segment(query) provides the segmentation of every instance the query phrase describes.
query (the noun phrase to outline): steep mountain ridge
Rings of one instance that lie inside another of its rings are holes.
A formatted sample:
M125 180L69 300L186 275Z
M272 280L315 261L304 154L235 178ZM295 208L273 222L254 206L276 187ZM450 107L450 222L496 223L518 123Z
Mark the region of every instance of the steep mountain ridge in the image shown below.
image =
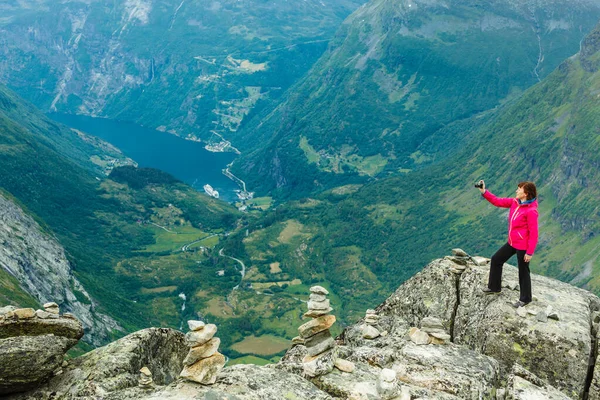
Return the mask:
M581 41L595 25L600 15L600 3L593 1L569 2L459 1L403 1L377 0L364 5L346 20L327 51L304 78L288 92L277 108L254 119L236 135L235 143L245 143L249 137L261 144L251 147L254 153L244 154L233 168L259 190L299 197L361 176L363 181L382 172L395 173L419 168L439 155L420 151L419 146L446 125L492 108L515 96L550 73L559 63L579 50Z
M55 302L65 310L77 315L82 322L87 334L86 340L97 347L106 342L111 336L112 331L123 330L113 319L95 310L97 305L78 280L73 275L70 264L61 245L54 238L43 232L41 227L28 215L14 203L0 193L0 218L2 222L0 229L0 241L3 245L0 255L0 264L4 270L17 279L21 287L41 304Z

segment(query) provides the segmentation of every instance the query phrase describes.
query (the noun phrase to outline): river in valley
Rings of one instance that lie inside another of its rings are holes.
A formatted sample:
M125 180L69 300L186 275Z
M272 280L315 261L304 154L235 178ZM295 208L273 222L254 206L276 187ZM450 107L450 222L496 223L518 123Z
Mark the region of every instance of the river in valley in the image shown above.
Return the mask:
M95 118L84 116L53 113L48 116L56 121L100 138L119 148L124 154L137 162L140 167L149 167L162 170L187 183L199 191L203 191L203 185L208 184L218 191L221 199L232 203L236 198L235 190L239 188L237 184L222 174L222 170L236 157L234 153L215 153L207 151L201 143L186 140L168 133L161 132L130 123L100 118Z

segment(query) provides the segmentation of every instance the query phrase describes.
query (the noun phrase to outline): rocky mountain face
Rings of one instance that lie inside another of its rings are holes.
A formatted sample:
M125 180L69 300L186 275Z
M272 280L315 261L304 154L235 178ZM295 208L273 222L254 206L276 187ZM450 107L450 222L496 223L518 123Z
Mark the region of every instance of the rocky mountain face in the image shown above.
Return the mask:
M336 340L333 352L338 362L315 376L306 376L303 364L324 355L307 356L307 347L296 344L279 363L261 367L248 365L230 366L221 371L214 385L202 385L176 378L187 349L179 332L155 328L141 331L68 362L43 385L25 393L11 395L8 399L61 399L101 397L107 399L276 399L283 398L408 399L425 398L448 399L563 399L600 399L600 387L595 383L598 372L597 339L600 316L600 299L591 293L552 279L536 275L532 276L534 299L530 305L515 310L510 303L518 296L518 275L516 267L506 266L502 294L485 296L480 289L487 281L489 258L465 257L463 251L455 251L454 255L434 260L362 320L346 328ZM146 365L156 384L138 386L139 370ZM366 334L376 330L378 335Z
M251 137L256 144L237 161L235 167L255 189L299 197L332 186L332 182L343 182L376 176L383 171L394 173L413 170L445 157L444 149L420 147L430 138L446 126L495 107L518 96L525 89L543 79L565 59L579 51L582 39L596 24L600 15L600 3L592 1L451 1L376 0L364 5L347 19L326 52L307 75L289 91L276 108L263 112L236 135L241 144ZM464 126L457 132L444 130L444 136L449 144L461 137L461 131L472 127Z
M87 334L86 341L96 345L106 342L113 330L123 330L113 319L98 311L96 302L88 293L72 272L70 263L66 257L64 248L59 244L56 238L46 231L16 204L0 194L0 218L3 222L0 226L0 243L2 243L2 252L0 252L0 264L4 270L17 279L21 287L41 304L49 302L57 302L63 309L76 315L83 324Z
M343 19L365 1L351 0L280 2L221 0L130 0L119 2L103 0L58 2L45 0L32 3L12 2L0 4L0 32L5 39L0 46L0 80L45 111L76 113L132 121L195 140L201 139L217 143L237 129L253 110L278 97L314 63Z

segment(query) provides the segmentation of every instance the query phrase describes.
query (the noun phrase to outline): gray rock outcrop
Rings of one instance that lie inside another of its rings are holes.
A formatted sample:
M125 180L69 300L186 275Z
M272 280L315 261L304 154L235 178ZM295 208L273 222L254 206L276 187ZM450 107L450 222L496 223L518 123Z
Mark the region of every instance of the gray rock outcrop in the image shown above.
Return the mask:
M48 379L60 370L66 351L76 344L83 335L82 324L77 320L69 316L61 316L53 313L54 318L40 318L34 309L18 309L14 307L2 307L0 311L0 395L30 390Z
M183 366L182 362L188 351L183 333L168 328L149 328L131 334L108 345L94 350L70 361L62 370L61 374L54 377L35 391L9 397L9 399L27 400L33 398L41 400L60 399L103 399L108 398L119 399L120 393L133 389L145 394L133 398L142 398L154 393L147 388L139 387L140 371L145 367L150 371L153 383L157 385L167 385L176 380Z
M338 339L338 354L356 364L354 375L332 373L311 379L322 390L350 398L362 391L377 399L377 381L383 369L393 369L403 387L398 387L399 393L408 393L413 397L477 399L504 393L508 398L526 398L534 393L539 398L581 398L588 395L590 399L600 399L600 392L593 378L598 378L596 337L600 320L598 296L550 278L532 275L534 302L518 310L511 305L518 297L518 273L515 267L505 265L503 293L494 296L484 295L480 289L486 285L490 260L479 257L471 257L456 253L452 256L433 261L419 273L399 287L397 291L375 310L378 316L378 328L389 334L368 340L363 335L363 323L348 327ZM279 367L289 371L299 371L294 367L302 353L302 346L295 346L281 361ZM410 339L418 331L423 335L422 340ZM537 318L543 312L547 318Z
M9 273L16 278L22 288L41 303L52 302L59 303L63 310L73 313L83 324L87 332L85 340L96 345L100 345L106 341L113 330L122 330L115 320L101 313L95 311L95 302L78 280L73 276L70 265L63 248L56 239L47 233L28 215L16 204L0 194L0 242L2 246L0 253L0 265ZM75 290L86 298L86 303L79 301L75 295ZM14 240L15 236L21 239Z
M210 387L176 378L183 367L183 360L188 350L182 333L168 330L150 330L142 331L71 361L60 374L35 391L13 396L9 399L115 399L279 399L283 398L312 399L463 399L600 399L597 335L600 322L600 299L590 293L555 280L532 275L534 302L517 310L510 305L518 296L516 268L506 265L504 271L505 284L501 294L489 296L481 292L489 271L489 260L456 254L432 262L402 286L373 312L369 311L369 326L376 324L383 334L374 338L364 338L364 321L347 327L336 340L336 345L314 358L307 353L312 339L328 329L334 321L323 293L314 293L312 301L321 302L314 310L320 310L299 331L298 341L276 365L262 366L240 365L224 368ZM187 360L187 364L215 351L219 344L211 343ZM154 381L144 378L145 384L138 385L140 369L146 365ZM315 361L313 373L307 373L306 361ZM423 340L410 339L418 331ZM546 318L537 317L543 312Z

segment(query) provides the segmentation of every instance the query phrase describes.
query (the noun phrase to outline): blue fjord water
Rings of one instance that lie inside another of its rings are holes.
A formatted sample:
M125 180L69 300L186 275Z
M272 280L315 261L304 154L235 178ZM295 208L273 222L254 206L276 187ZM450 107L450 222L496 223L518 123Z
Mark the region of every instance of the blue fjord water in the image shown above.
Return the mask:
M84 116L53 113L48 116L56 121L98 137L110 143L120 149L124 154L137 162L140 167L150 167L162 170L189 184L199 191L203 191L203 185L209 184L220 193L220 198L226 201L233 201L236 197L234 191L238 186L221 172L236 156L232 153L213 153L206 150L203 144L182 139L173 135L142 127L136 124L105 119Z

